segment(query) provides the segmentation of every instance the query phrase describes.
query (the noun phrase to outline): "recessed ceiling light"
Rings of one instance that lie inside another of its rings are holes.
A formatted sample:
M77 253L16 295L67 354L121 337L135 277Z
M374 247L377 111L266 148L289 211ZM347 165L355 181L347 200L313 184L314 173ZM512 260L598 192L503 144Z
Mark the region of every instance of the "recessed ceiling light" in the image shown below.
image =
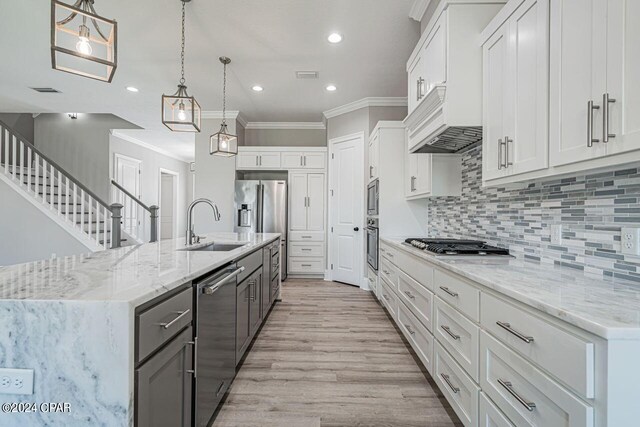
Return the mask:
M259 85L255 85L252 87L252 91L253 89L254 91L259 92L263 91L263 87Z
M326 86L326 90L332 92L337 90L337 87L335 85L331 84Z
M139 89L135 87L131 86L127 86L126 88L128 91L136 93L139 92Z
M339 43L341 42L343 38L341 34L337 33L333 33L328 36L328 40L329 42L334 44Z

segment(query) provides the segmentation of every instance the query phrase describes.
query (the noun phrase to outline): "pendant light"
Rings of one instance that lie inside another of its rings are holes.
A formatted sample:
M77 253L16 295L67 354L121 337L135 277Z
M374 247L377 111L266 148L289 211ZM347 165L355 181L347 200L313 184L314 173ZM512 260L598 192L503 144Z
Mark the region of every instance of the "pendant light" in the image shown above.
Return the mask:
M220 57L219 59L223 66L223 107L221 128L218 132L210 136L210 154L225 157L231 157L237 155L238 151L237 136L229 133L226 122L226 67L232 61L227 57Z
M117 67L117 25L116 21L99 16L94 9L94 0L78 0L72 5L56 0L51 1L51 48L52 68L58 70L106 82L111 82Z
M201 110L200 106L194 97L189 95L185 84L184 69L185 47L185 4L191 0L181 0L182 4L182 19L181 23L182 27L181 58L181 78L178 85L178 90L172 95L162 95L162 123L174 132L200 132L201 116Z

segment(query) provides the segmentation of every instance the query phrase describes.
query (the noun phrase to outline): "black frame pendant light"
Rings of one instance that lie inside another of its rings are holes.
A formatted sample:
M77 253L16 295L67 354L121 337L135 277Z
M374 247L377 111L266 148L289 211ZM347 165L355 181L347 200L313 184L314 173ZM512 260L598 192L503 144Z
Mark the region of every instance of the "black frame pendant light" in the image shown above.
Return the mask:
M78 0L72 5L56 0L51 0L51 57L53 69L110 83L117 67L117 21L98 16L93 5L95 0Z
M238 140L236 135L229 133L226 122L226 70L227 66L231 61L231 59L225 56L218 58L223 65L223 100L222 121L220 130L216 133L210 136L210 154L213 155L225 157L231 157L237 155L238 151Z
M185 55L185 4L192 0L180 0L182 4L182 16L181 25L182 31L181 35L182 39L181 46L181 77L178 86L178 90L172 95L162 95L162 123L172 131L177 132L200 132L201 118L201 107L194 97L189 95L185 83L184 61Z

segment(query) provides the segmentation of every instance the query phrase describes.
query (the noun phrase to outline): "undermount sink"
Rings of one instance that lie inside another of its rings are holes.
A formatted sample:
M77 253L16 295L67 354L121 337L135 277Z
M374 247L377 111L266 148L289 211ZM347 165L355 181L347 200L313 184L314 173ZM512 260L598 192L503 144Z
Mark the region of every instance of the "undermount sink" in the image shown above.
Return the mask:
M230 251L241 247L245 245L244 243L240 244L233 244L215 243L211 243L203 246L181 249L184 251L208 251L217 252L215 251L223 252Z

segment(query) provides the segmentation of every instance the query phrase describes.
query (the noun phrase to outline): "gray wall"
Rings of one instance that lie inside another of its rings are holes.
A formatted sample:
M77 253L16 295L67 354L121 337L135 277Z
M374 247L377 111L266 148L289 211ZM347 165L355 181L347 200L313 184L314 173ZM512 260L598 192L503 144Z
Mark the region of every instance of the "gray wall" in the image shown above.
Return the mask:
M9 265L51 258L54 253L58 257L89 252L89 249L82 244L41 211L0 179L0 219L0 266Z
M327 142L326 134L326 130L320 129L247 129L245 132L245 138L244 145L251 146L286 146L317 147L326 146Z
M426 10L421 20L420 25L420 32L423 33L427 26L436 9L441 2L441 0L432 0Z
M369 132L371 133L379 121L383 120L386 121L401 121L405 119L407 115L407 107L369 107Z
M29 141L29 142L34 143L34 119L32 114L28 113L0 113L0 120L10 127Z
M245 128L240 122L236 120L236 134L238 138L238 145L241 146L245 145L245 132L246 134Z
M79 114L76 120L70 119L67 114L41 114L36 117L34 134L35 144L42 152L66 170L104 200L108 200L110 195L109 141L111 129L137 129L138 127L111 114Z
M177 216L177 226L176 235L180 237L186 229L186 209L192 198L192 179L188 163L172 158L111 135L110 140L109 167L110 177L114 177L114 161L116 153L137 159L142 161L141 180L141 200L148 205L159 205L159 183L160 169L164 169L178 173Z
M214 221L211 209L205 205L196 206L195 214L195 232L199 234L216 231L233 231L233 207L235 188L235 157L228 158L209 155L209 136L220 129L221 119L203 119L201 127L202 131L196 134L195 141L195 157L196 169L195 198L203 197L212 200L219 208L222 217L220 222ZM231 133L236 132L236 121L228 122L228 128Z

